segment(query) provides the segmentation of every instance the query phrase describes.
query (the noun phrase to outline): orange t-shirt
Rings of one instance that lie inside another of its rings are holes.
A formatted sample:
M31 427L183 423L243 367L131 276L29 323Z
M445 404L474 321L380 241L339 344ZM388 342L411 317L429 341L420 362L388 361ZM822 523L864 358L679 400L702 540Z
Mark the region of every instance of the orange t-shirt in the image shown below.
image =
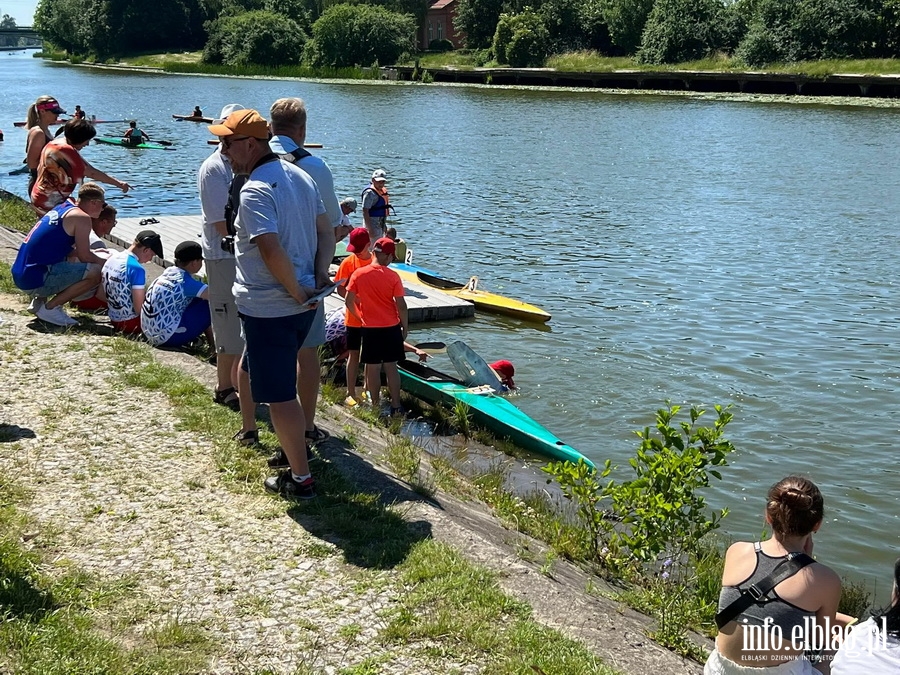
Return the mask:
M352 274L348 286L348 291L356 292L357 310L362 318L363 326L369 328L384 328L394 326L400 323L400 316L396 305L395 298L404 296L404 291L402 283L398 274L388 267L379 265L368 265L357 270Z
M346 278L348 281L355 271L370 264L374 260L374 256L370 255L368 259L364 260L355 254L351 254L341 262L334 278L335 283ZM345 326L358 328L362 325L356 317L347 310L345 314Z
M86 166L78 151L73 147L58 139L47 144L42 151L38 172L37 180L31 191L32 205L39 215L43 215L60 203L64 202L74 192L75 188L84 178Z

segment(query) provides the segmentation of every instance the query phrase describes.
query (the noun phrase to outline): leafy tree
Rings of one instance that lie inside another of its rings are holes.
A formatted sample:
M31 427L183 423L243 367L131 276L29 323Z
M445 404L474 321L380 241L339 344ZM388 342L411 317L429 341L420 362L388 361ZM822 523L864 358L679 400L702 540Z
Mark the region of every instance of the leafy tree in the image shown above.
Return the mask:
M457 11L454 21L454 29L465 34L465 44L467 48L474 49L490 48L500 16L504 9L504 0L457 0Z
M645 24L654 4L654 0L604 0L603 17L608 28L614 51L623 54L635 54L639 49Z
M417 26L415 19L410 14L399 14L379 6L339 4L329 7L313 25L312 38L307 45L304 60L311 65L336 67L369 66L378 63L395 63L402 53L413 51Z
M579 24L580 31L584 37L586 47L606 53L611 53L613 47L609 28L605 16L605 6L603 0L583 0L579 6L578 16L577 20Z
M210 37L204 50L204 61L236 66L252 64L271 66L300 63L307 37L296 22L283 15L263 10L256 10L233 16L220 18L210 24Z
M493 50L497 61L502 64L507 63L514 67L538 67L544 64L548 51L549 34L540 15L526 7L523 12L516 14L501 14L496 30L493 42Z
M722 16L725 9L719 0L656 0L645 26L639 57L640 62L655 64L684 62L701 58L719 47L722 41L721 32L723 25Z
M5 13L0 20L0 29L13 29L18 28L15 19L11 16Z

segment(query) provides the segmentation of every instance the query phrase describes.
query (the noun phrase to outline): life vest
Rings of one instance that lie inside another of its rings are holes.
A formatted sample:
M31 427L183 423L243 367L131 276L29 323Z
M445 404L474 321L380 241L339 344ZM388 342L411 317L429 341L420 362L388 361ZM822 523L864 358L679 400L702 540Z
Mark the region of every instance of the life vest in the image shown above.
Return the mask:
M372 185L368 185L363 191L361 195L363 202L365 199L365 194L368 190L374 192L378 198L376 202L369 210L370 217L377 218L383 218L388 215L388 211L392 209L389 203L389 196L386 190L382 192L377 191Z

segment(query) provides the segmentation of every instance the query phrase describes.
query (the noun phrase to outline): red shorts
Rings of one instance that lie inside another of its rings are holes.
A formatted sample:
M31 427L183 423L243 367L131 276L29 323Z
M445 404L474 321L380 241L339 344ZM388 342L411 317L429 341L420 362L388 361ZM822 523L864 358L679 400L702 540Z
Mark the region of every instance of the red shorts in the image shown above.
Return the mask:
M74 301L69 303L81 310L86 311L95 311L108 308L108 303L94 296L93 296L85 300L79 301Z
M118 330L124 333L133 334L142 334L140 317L135 317L123 322L111 321L112 325Z

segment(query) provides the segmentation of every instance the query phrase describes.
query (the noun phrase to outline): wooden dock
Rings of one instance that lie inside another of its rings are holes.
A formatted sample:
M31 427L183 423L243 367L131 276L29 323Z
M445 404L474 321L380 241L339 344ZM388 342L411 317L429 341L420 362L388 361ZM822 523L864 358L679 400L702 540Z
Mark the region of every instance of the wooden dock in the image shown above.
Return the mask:
M146 229L152 229L161 235L164 252L164 259L154 258L154 262L165 267L173 265L175 246L184 241L199 241L202 227L201 215L188 215L186 216L155 216L151 219L158 222L148 222L148 218L119 218L116 227L108 238L116 244L123 247L129 246L140 231ZM404 282L410 323L416 323L467 318L474 316L475 307L472 303L449 295L424 285ZM326 312L342 305L342 300L334 295L326 299Z

